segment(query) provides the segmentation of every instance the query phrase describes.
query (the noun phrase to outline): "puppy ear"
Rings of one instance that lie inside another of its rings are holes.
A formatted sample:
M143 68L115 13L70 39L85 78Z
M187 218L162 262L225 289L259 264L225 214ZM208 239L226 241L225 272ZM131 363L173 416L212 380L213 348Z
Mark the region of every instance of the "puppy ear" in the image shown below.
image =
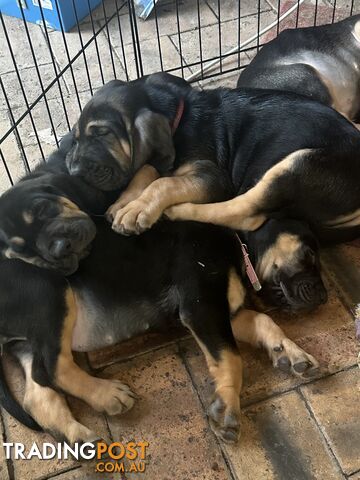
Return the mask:
M175 151L170 124L168 119L163 115L154 112L144 108L136 118L132 128L130 137L131 141L131 157L133 165L136 170L146 163L150 164L156 168L162 174L170 170L173 166L175 158Z

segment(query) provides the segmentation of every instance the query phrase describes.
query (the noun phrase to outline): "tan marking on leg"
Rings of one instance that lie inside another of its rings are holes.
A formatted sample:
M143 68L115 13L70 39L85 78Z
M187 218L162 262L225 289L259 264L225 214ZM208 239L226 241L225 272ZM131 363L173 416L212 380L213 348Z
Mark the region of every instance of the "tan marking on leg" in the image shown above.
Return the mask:
M226 442L233 443L238 440L240 433L240 396L242 385L242 360L239 352L224 348L219 355L219 360L216 360L211 354L206 346L190 328L193 335L204 354L210 374L214 380L215 386L215 390L214 397L208 409L210 424L215 433L221 437Z
M327 222L326 225L332 228L346 228L350 227L359 226L360 224L360 209L357 209L357 210L348 214L342 215L338 217L333 220Z
M20 360L24 369L26 380L23 404L24 409L32 416L43 429L50 432L56 437L64 437L70 444L78 441L83 442L89 441L92 442L98 439L98 435L80 423L76 421L72 414L64 397L49 387L44 387L35 382L32 378L32 361L30 357L22 357Z
M235 229L254 230L258 228L266 219L266 215L257 213L264 207L264 200L269 189L274 180L291 169L297 159L310 152L310 149L303 149L292 153L268 170L256 185L245 193L229 201L210 204L195 205L188 203L181 205L176 205L166 210L165 214L172 220L191 220L225 226Z
M257 347L261 346L265 348L274 366L279 368L284 371L291 372L297 376L309 376L317 373L319 365L315 358L303 350L290 340L268 315L249 310L244 309L237 314L232 320L231 324L234 336L239 341L243 341Z
M230 308L231 315L233 314L243 305L245 297L246 292L244 287L235 269L232 267L229 273L228 288L227 296Z
M122 413L130 409L134 403L135 396L128 387L117 380L107 380L91 376L83 370L74 362L71 349L74 325L77 315L77 307L75 297L70 287L66 293L66 303L68 311L64 321L60 347L55 373L55 379L56 385L65 391L85 401L96 410L101 412L105 412L110 415L114 415Z
M288 264L295 259L302 248L302 243L297 235L286 233L281 233L277 238L274 244L269 247L264 253L256 266L256 270L259 277L262 280L271 278L271 273L274 267L278 267L280 269L286 264Z
M208 196L207 187L202 178L197 175L196 167L191 164L186 164L179 169L170 177L163 177L156 180L148 186L138 198L127 205L116 213L113 223L113 229L122 233L139 233L149 228L159 219L166 208L170 206L186 201L199 202L205 201Z
M107 213L109 217L114 218L119 210L124 207L133 200L137 199L150 184L160 177L160 175L156 169L150 165L146 164L140 168L125 190L120 196L118 200L108 209Z

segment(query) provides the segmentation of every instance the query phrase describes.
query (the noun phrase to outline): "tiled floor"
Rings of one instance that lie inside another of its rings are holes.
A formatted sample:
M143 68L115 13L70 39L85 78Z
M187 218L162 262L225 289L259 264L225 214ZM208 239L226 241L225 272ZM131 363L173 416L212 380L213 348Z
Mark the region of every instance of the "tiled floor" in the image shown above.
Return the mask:
M146 472L142 474L127 474L125 479L142 478L149 480L221 480L226 479L249 480L268 479L295 480L360 478L360 439L358 346L354 333L353 306L360 301L360 244L351 244L323 252L324 267L330 292L329 303L312 314L294 317L278 314L274 317L291 338L320 360L324 368L319 378L307 384L273 369L264 353L240 345L244 363L244 386L242 394L242 435L238 445L230 447L219 442L210 430L205 413L212 389L203 356L192 339L177 332L167 335L146 337L88 356L89 366L96 374L121 378L132 386L141 397L133 410L121 417L109 418L96 414L80 401L71 398L70 404L78 419L109 441L147 440L150 444ZM127 63L124 62L117 18L110 22L108 30L104 29L86 51L90 82L85 72L84 55L73 63L73 72L69 71L48 91L47 102L58 135L68 130L64 107L72 124L80 111L74 86L74 78L79 90L79 100L82 105L102 83L96 48L100 53L105 81L116 76L126 78L125 66L131 78L135 75L128 16L124 8L120 18ZM159 0L158 17L164 69L182 63L185 77L196 69L190 65L199 59L197 17L194 0L179 0L181 27L181 57L173 1ZM123 477L95 473L93 462L81 465L70 461L6 461L0 448L0 480L35 480L53 478L60 480L110 479ZM32 166L40 157L30 118L26 117L19 127L17 137L11 136L0 146L16 178L24 172L22 145ZM6 18L5 22L11 34L17 64L30 100L35 99L41 90L32 58L24 49L24 32L19 20ZM0 27L0 72L15 118L24 111L25 105L11 60L4 45L3 33ZM218 0L200 0L203 52L207 56L216 56L218 52ZM160 61L157 54L156 23L153 16L139 27L145 73L160 69ZM0 426L2 438L9 442L39 443L52 440L48 435L33 433L2 412ZM237 44L238 1L221 0L222 49L226 50ZM36 47L36 56L45 86L53 79L54 69L44 35L39 26L29 25L30 34ZM33 111L33 119L38 129L45 154L55 147L46 105L42 100ZM246 39L257 29L258 1L241 0L241 38ZM306 0L301 10L300 25L311 24L317 2L318 24L329 20L331 2ZM56 59L56 69L64 68L69 60L60 33L51 32L50 40ZM276 17L277 0L260 0L261 27L271 23ZM16 366L6 358L9 381L17 397L22 397L22 376ZM199 87L235 86L237 73L200 82ZM13 121L0 90L0 138ZM78 33L67 34L71 57L77 54L80 45ZM337 0L337 19L347 16L350 10L350 0ZM92 36L92 27L88 18L82 25L83 43ZM94 12L97 28L103 24L104 12L101 7ZM112 15L114 0L106 0L106 13ZM5 174L0 169L0 190L6 187ZM290 0L281 2L281 13L294 3ZM360 12L360 0L355 0L355 12ZM250 58L244 53L239 60L244 63ZM273 33L269 31L264 40L272 38ZM292 26L293 16L284 25ZM231 66L227 59L223 67Z

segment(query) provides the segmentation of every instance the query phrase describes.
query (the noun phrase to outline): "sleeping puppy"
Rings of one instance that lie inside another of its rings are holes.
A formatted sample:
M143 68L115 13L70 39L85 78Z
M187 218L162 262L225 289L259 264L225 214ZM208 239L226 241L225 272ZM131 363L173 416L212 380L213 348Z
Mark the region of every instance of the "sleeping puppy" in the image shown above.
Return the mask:
M93 187L84 186L79 192L80 180L63 174L54 174L52 160L9 190L0 200L2 239L2 250L7 257L0 260L0 287L8 294L0 296L0 333L10 352L17 356L24 368L26 383L23 407L31 417L27 418L24 411L20 419L33 427L37 424L54 435L70 442L95 440L98 436L74 419L60 391L80 398L96 410L112 415L120 414L132 407L135 397L129 387L117 380L106 380L94 377L81 370L73 361L72 350L87 351L104 347L169 324L169 318L179 321L190 330L202 349L215 384L215 393L208 410L211 427L224 442L237 442L240 429L240 400L242 364L235 338L265 347L274 365L300 376L309 376L317 371L318 363L284 335L268 316L243 309L245 291L240 278L241 264L238 241L232 232L212 226L189 223L160 222L155 228L141 236L129 238L115 234L103 218L89 216L94 208ZM7 393L3 405L19 419L19 407L10 398L4 379L0 377L0 390ZM58 262L63 258L76 258L76 266L81 258L78 270L66 279L62 274L70 271L68 262ZM53 235L53 229L48 227L58 222L71 225ZM7 209L1 210L4 197Z
M104 190L124 186L134 172L147 162L168 175L153 182L137 199L122 207L116 204L111 211L114 230L125 234L140 233L151 227L168 207L185 202L201 203L216 202L238 195L233 201L215 206L189 205L174 208L168 212L171 218L186 218L226 225L234 229L255 230L268 218L295 218L305 220L320 239L327 241L342 241L356 237L360 229L360 199L358 192L360 177L360 134L352 124L331 108L296 94L272 91L237 89L216 89L198 92L169 74L154 74L132 82L111 82L98 91L84 109L74 130L76 145L66 158L70 173L84 177L86 181ZM94 148L96 155L86 158Z
M327 301L327 293L321 275L318 241L308 225L302 221L283 218L283 219L270 219L255 231L239 231L238 234L244 244L246 252L242 251L243 255L247 252L256 272L262 288L257 293L267 306L279 307L288 311L311 310ZM116 208L120 208L137 199L149 185L161 176L153 167L146 165L137 172L132 180L116 202ZM242 279L252 289L251 283L247 277L244 264ZM110 217L114 204L108 211Z
M311 310L327 301L327 293L321 275L321 270L319 254L319 246L316 238L306 223L296 220L284 219L280 220L270 219L257 230L253 232L241 232L242 241L246 244L249 255L262 287L258 294L266 305L279 307L285 310L293 312Z
M333 107L349 119L356 122L360 122L360 15L356 15L334 24L303 28L285 30L276 38L265 45L241 74L238 81L238 87L247 87L295 92L312 98Z

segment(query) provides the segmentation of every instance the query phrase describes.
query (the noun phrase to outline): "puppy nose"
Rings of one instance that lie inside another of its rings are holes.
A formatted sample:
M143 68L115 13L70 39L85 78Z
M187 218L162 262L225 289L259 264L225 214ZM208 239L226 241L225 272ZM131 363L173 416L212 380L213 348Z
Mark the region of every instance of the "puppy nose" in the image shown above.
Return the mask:
M62 238L63 239L57 239L52 242L50 250L53 257L58 259L61 258L65 257L69 252L71 248L71 244L70 240Z

